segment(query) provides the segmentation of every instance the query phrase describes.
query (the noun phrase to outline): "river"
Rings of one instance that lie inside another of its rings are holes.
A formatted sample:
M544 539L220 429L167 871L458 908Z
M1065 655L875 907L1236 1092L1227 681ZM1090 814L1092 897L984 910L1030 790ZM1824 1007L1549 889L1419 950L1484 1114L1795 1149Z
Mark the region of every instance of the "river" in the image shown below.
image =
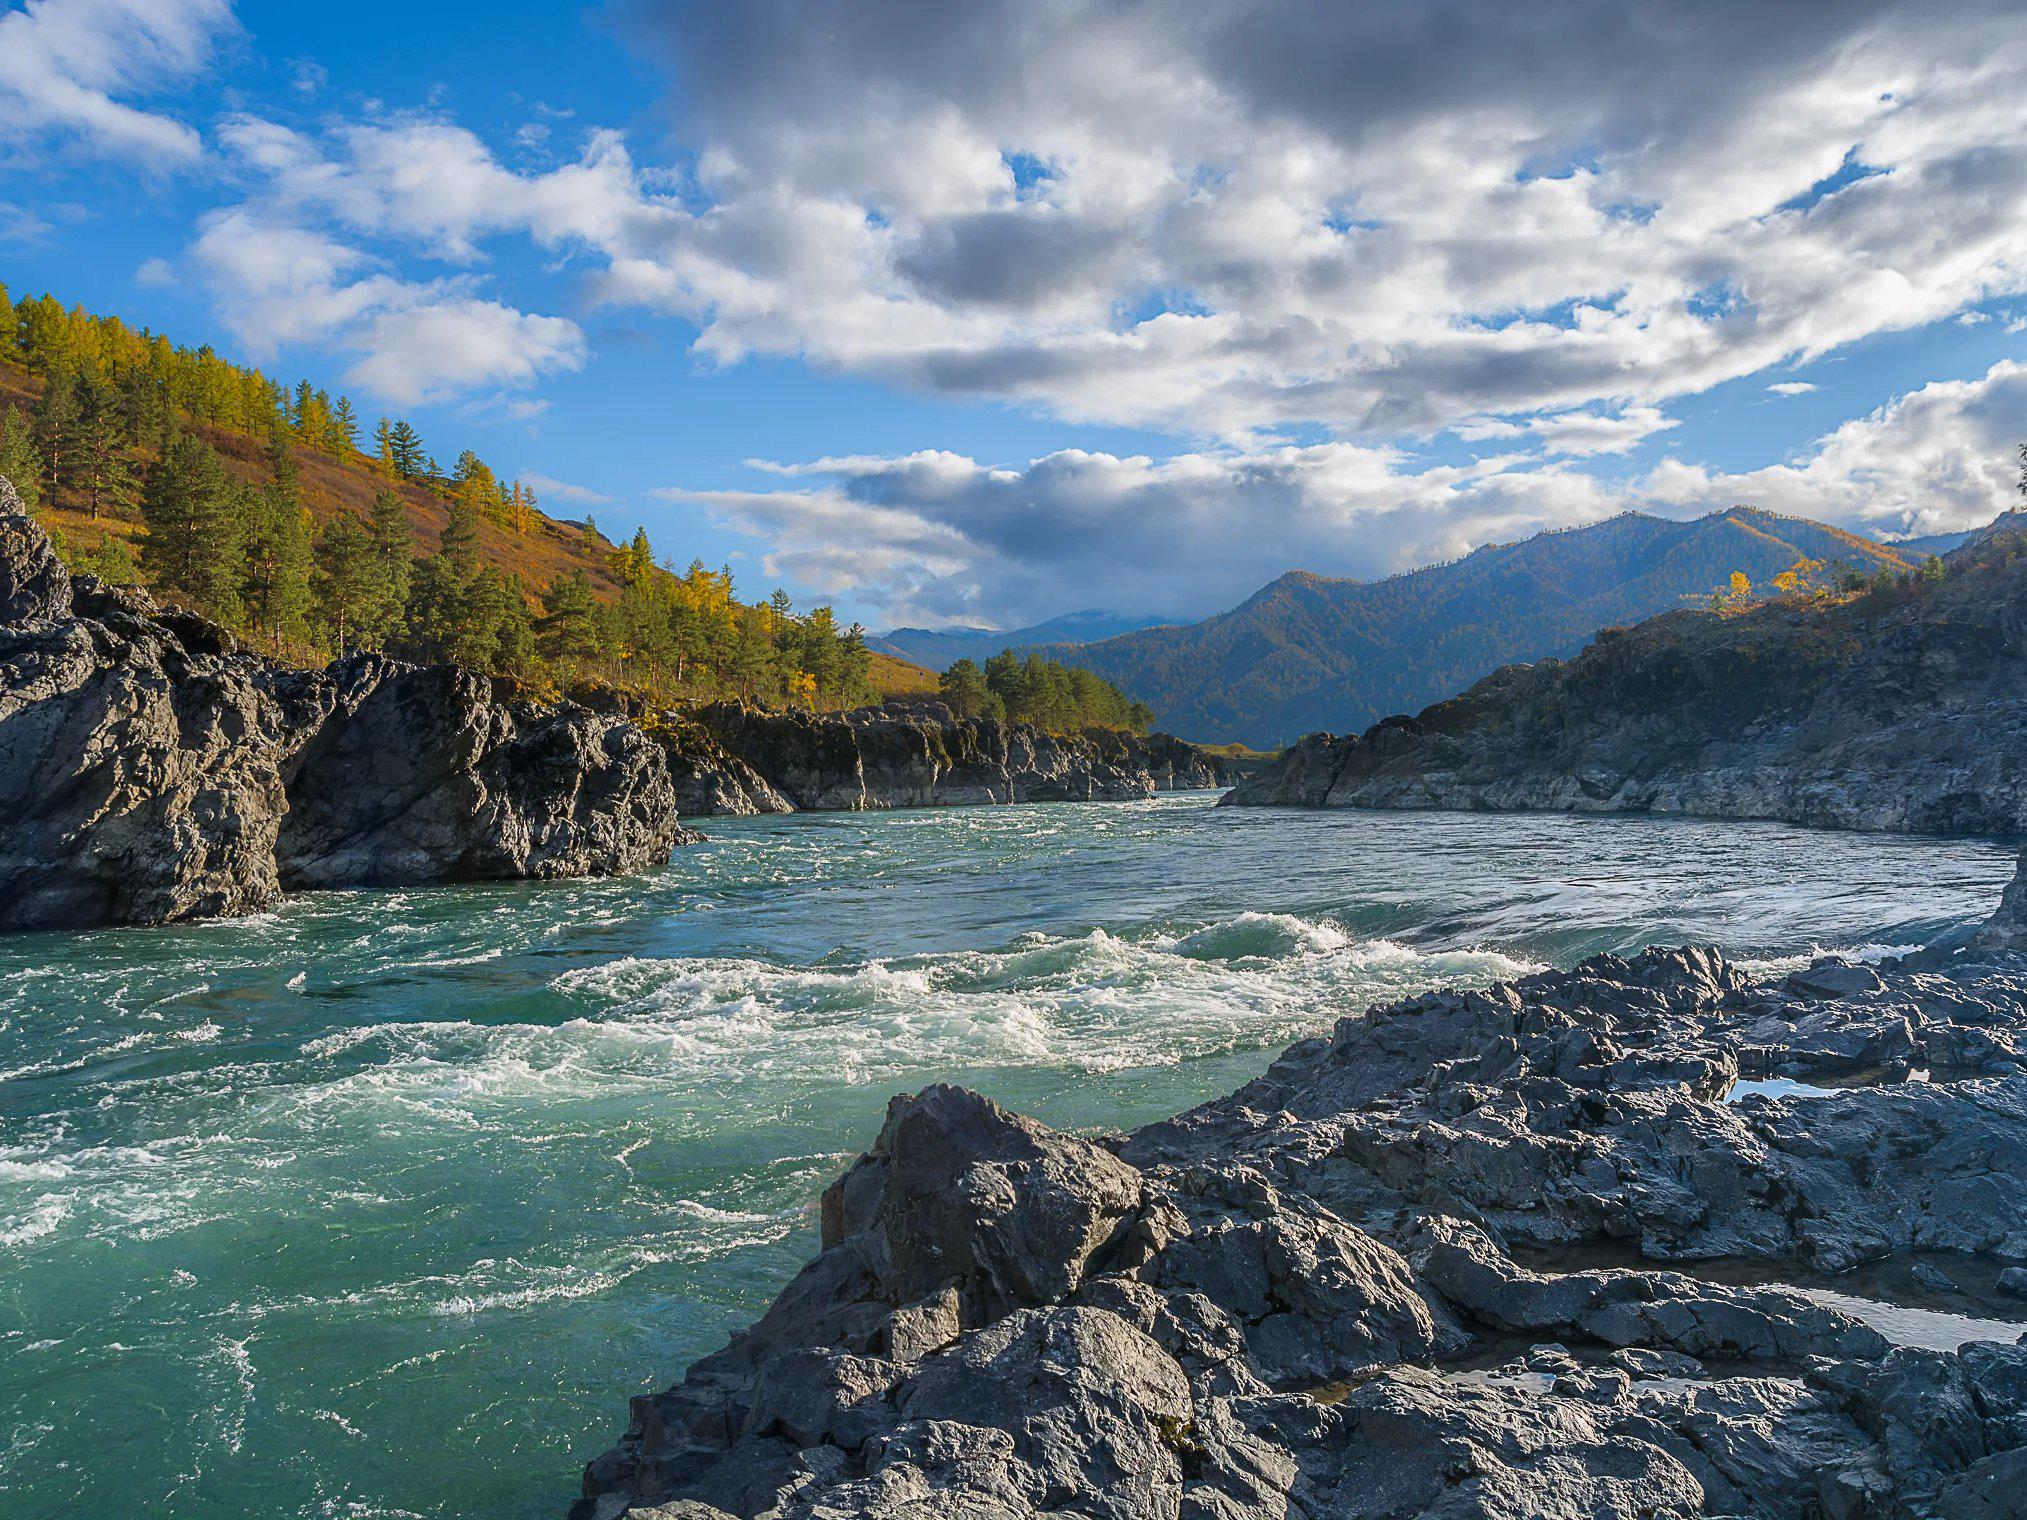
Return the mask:
M0 940L0 1494L11 1520L145 1513L156 1520L408 1516L555 1520L575 1492L577 1465L618 1436L628 1394L660 1387L760 1308L813 1250L817 1194L875 1134L887 1095L938 1079L961 1081L1063 1127L1129 1126L1234 1087L1285 1044L1375 1000L1656 942L1704 941L1764 962L1830 948L1888 951L1989 912L2015 858L1999 845L1679 820L1214 809L1211 795L1145 802L710 821L711 840L648 876L612 881L307 896L249 921Z

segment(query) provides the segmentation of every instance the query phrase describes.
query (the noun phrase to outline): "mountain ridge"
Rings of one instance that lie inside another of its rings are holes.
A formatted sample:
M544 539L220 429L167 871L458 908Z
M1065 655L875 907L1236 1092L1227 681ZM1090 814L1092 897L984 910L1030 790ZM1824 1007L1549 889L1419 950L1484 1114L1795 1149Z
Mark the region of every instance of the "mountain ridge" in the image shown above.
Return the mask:
M1069 648L1166 624L1166 619L1122 615L1098 609L1084 609L1011 630L996 630L974 625L954 625L936 629L902 626L868 638L868 648L911 663L939 670L967 657L978 663L1008 647L1023 653L1043 647Z
M2027 514L2013 514L1978 532L1924 574L1880 580L1855 593L1785 595L1745 609L1675 611L1601 634L1575 657L1509 665L1413 716L1389 716L1357 736L1310 735L1225 797L1230 805L1644 812L1776 820L1824 827L1963 835L2027 833L2027 529Z
M1450 694L1507 663L1573 654L1601 628L1632 621L1711 595L1736 571L1763 585L1804 557L1869 573L1914 569L1913 555L1825 524L1751 507L1734 507L1683 521L1628 510L1600 522L1476 548L1459 558L1370 582L1288 571L1230 610L1194 624L1157 626L1082 645L1041 648L1046 655L1073 659L1153 706L1160 726L1201 740L1271 747L1317 729L1356 730L1391 712L1412 711Z

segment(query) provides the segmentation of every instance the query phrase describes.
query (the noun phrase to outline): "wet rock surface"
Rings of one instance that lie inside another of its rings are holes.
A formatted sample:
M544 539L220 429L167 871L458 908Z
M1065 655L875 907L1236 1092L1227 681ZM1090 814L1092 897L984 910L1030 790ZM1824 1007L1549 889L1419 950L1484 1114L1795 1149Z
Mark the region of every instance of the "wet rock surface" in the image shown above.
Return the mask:
M481 676L359 657L316 672L288 670L234 650L230 637L198 618L157 607L146 595L67 575L9 485L0 480L0 929L160 923L262 909L291 888L369 886L616 873L658 863L683 838L664 753L628 724L575 706L518 702Z
M1839 828L1966 834L2027 834L2027 532L2011 518L1949 554L1950 577L1915 596L1863 597L1830 609L1768 605L1734 618L1684 610L1604 633L1573 659L1502 668L1458 697L1409 716L1390 717L1358 736L1310 735L1227 795L1229 805L1649 812L1778 820Z
M960 717L941 702L898 703L837 713L775 712L718 702L669 718L656 727L682 785L685 814L838 811L1052 801L1111 801L1144 799L1158 791L1209 788L1224 783L1222 762L1180 739L1099 730L1058 736L1024 725Z
M590 1465L572 1519L794 1516L1388 1517L1763 1516L1799 1520L2020 1514L2027 1463L2027 1345L1972 1339L1949 1351L1902 1342L1791 1278L1842 1282L1860 1263L1886 1264L1936 1298L2027 1264L2027 956L1980 948L1865 966L1827 960L1788 976L1752 980L1711 950L1680 949L1598 959L1478 991L1432 993L1341 1019L1330 1035L1297 1043L1237 1094L1131 1134L1094 1141L1056 1134L954 1087L896 1100L877 1143L822 1200L822 1249L759 1322L665 1393L637 1399L622 1442ZM1815 1073L1823 1087L1727 1102L1742 1074Z

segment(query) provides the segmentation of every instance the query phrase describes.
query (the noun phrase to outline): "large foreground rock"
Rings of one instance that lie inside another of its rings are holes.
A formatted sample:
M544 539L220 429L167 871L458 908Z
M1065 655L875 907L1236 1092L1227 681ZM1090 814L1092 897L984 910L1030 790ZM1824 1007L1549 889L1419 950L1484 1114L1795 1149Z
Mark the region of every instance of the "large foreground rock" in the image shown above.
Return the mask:
M1710 950L1608 956L1479 991L1433 993L1341 1019L1330 1036L1300 1042L1234 1096L1102 1144L1053 1133L962 1090L942 1086L894 1102L876 1145L823 1198L821 1251L755 1325L665 1393L637 1399L622 1442L590 1465L572 1520L1086 1515L1131 1520L1774 1517L1778 1520L1907 1520L2027 1514L2027 1346L1979 1340L1950 1351L1903 1344L1803 1286L1864 1261L1949 1286L2027 1259L2027 957L1982 948L1868 967L1834 961L1755 981ZM1743 1074L1860 1084L1733 1100Z
M1822 608L1770 605L1736 617L1684 610L1603 634L1574 659L1503 668L1451 701L1379 723L1360 736L1312 735L1235 788L1224 801L1233 805L1646 812L1771 819L1832 827L1962 834L2027 834L2027 525L2012 516L1950 554L1947 579Z
M635 870L665 859L681 831L664 753L626 722L579 708L512 701L484 678L447 668L419 669L383 659L350 659L321 672L288 671L232 649L229 637L198 619L156 607L146 596L66 574L8 483L0 482L0 929L161 923L261 909L287 889L599 874Z

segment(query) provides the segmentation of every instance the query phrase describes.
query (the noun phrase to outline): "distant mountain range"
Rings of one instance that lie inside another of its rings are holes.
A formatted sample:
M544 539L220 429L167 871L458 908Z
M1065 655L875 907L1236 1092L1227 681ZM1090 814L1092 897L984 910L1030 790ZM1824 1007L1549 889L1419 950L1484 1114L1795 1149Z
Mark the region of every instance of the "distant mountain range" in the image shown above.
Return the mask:
M1389 713L1413 712L1464 689L1502 664L1573 655L1602 627L1631 623L1707 596L1737 571L1762 586L1802 557L1864 569L1909 569L1953 535L1888 546L1812 521L1749 508L1736 508L1684 522L1629 512L1599 523L1479 549L1458 560L1369 583L1291 571L1230 611L1196 624L1144 628L1088 642L1063 637L1047 654L1094 670L1154 708L1158 727L1195 740L1271 747L1316 730L1357 731ZM964 634L997 648L1041 643L1049 623L1009 634ZM906 657L934 667L948 664L937 649L913 642ZM961 646L975 658L982 643Z
M866 640L872 649L940 672L964 657L980 662L1009 647L1024 651L1042 646L1082 645L1157 626L1161 620L1153 618L1133 618L1094 610L1071 613L1019 629L1000 631L964 626L936 629L902 627Z

